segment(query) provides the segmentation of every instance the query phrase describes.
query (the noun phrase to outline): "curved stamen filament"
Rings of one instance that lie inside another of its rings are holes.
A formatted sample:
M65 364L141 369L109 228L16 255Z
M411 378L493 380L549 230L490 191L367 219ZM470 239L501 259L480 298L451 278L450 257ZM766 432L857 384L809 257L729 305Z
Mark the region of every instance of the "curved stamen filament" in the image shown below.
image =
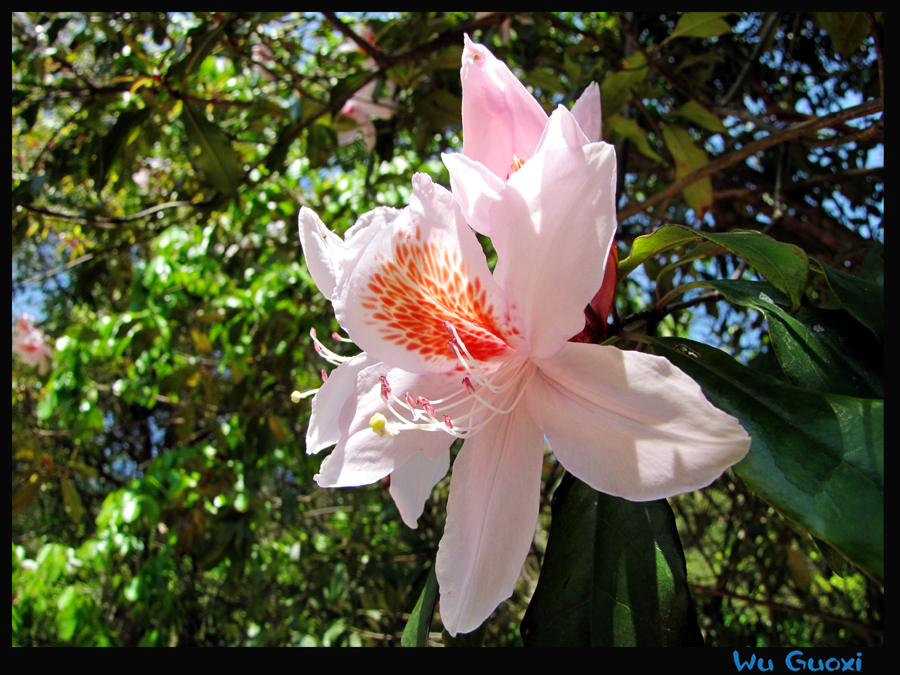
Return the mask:
M353 357L340 356L327 348L318 340L315 328L310 328L310 335L313 341L315 349L321 356L334 365L338 365L343 362L348 360ZM342 341L349 341L345 340L335 333L333 336L338 338Z
M516 408L537 369L529 360L513 358L508 359L488 373L473 359L453 326L447 322L446 327L452 338L449 343L460 363L468 374L462 380L460 389L442 399L430 400L407 392L402 398L392 393L386 377L381 376L381 395L397 421L390 424L392 431L415 429L433 431L443 431L459 438L469 437L490 423L496 415L508 414ZM460 406L467 406L467 410L459 410ZM456 409L459 414L450 414Z
M460 338L456 329L450 322L445 321L444 326L453 338L447 342L454 355L476 382L491 389L495 394L500 390L493 388L487 376L481 368L476 360L472 357L461 338ZM470 362L477 371L478 376L473 373L469 363ZM461 356L460 351L465 355L465 359Z

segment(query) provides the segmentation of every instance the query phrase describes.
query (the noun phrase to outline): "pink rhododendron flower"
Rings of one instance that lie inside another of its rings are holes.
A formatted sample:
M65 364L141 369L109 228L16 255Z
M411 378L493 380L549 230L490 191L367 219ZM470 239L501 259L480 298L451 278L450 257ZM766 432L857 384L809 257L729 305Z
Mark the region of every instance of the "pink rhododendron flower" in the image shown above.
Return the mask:
M466 136L466 155L443 156L453 183L453 195L422 174L414 176L411 204L402 210L379 208L365 215L340 239L307 207L300 211L300 235L310 274L320 290L332 301L338 322L365 352L352 358L338 357L316 340L318 351L338 365L314 396L306 451L315 453L335 444L315 480L323 487L363 485L391 476L391 492L405 522L414 527L429 494L449 467L449 447L457 437L465 441L453 466L446 524L436 563L442 621L450 635L475 630L512 591L532 542L538 516L545 436L562 466L597 490L637 501L657 499L706 486L746 454L751 440L735 419L711 405L693 380L659 356L569 341L584 325L583 309L600 288L615 229L615 156L612 147L586 134L575 114L562 107L539 123L520 113L530 105L517 95L501 68L483 69L504 87L506 105L492 108L513 128L494 149L481 155ZM492 274L471 226L491 236L499 260ZM522 160L510 173L508 155ZM497 97L485 87L486 106ZM464 127L467 89L464 64ZM489 64L486 51L474 53Z
M27 314L23 314L17 321L13 339L12 349L15 353L19 354L24 362L31 366L38 365L40 375L46 374L48 367L48 363L52 358L52 351L47 343L47 339L44 333L33 325L34 318Z
M490 220L479 206L478 199L487 199L503 190L503 182L533 156L547 128L549 118L537 101L507 67L482 45L472 42L466 34L461 70L463 134L464 146L463 155L450 155L444 160L450 170L453 192L471 226L485 234L490 234ZM602 141L602 115L599 86L592 82L577 100L571 111L575 125L569 124L569 136L564 142L580 145ZM616 252L613 245L608 252L612 262L603 286L589 303L601 325L605 326L612 302L615 279Z
M532 157L548 123L548 116L538 102L507 67L482 45L475 43L466 35L461 69L462 89L463 156L481 164L498 178L504 179L524 162ZM576 102L571 111L584 137L583 143L602 141L600 92L597 84L593 82Z

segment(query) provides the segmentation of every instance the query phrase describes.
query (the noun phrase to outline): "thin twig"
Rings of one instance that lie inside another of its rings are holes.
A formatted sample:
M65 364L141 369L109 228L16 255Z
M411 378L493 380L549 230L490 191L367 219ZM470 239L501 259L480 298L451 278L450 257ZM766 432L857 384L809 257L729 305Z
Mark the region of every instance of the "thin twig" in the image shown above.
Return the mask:
M772 12L762 28L760 34L760 38L731 88L719 104L724 107L728 105L743 83L749 73L752 66L757 60L762 50L768 42L770 36L780 18L780 13L776 12Z
M87 218L53 211L44 207L28 204L20 205L30 211L57 218L85 224L93 224L110 229L114 225L130 222L141 219L165 209L183 206L200 206L204 204L187 201L169 202L149 208L135 214L128 216L105 218Z

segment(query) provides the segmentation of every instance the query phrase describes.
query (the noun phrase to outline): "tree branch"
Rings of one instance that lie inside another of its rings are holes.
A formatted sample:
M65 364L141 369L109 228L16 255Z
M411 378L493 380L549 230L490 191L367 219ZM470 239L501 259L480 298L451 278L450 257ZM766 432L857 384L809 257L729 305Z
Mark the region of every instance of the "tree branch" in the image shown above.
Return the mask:
M726 155L720 157L703 167L672 183L669 187L639 203L627 205L617 213L620 223L681 192L687 187L701 179L716 173L765 149L783 142L789 141L832 125L883 111L883 101L879 99L797 124L748 144Z

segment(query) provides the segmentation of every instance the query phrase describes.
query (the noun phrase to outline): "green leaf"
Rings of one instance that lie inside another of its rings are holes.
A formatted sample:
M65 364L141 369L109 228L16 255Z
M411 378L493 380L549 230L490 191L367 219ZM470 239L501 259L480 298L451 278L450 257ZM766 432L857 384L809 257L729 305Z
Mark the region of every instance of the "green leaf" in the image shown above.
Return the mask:
M848 274L824 264L813 257L812 262L825 276L829 286L839 301L851 315L873 332L883 344L884 314L884 288L876 283Z
M850 56L859 49L863 42L870 32L868 24L862 12L812 12L813 18L818 27L825 30L831 39L836 52L845 58Z
M546 553L537 587L520 628L525 646L702 646L703 642L687 585L685 559L671 509L665 500L638 503L597 492L567 473L553 497L552 521Z
M634 92L643 82L648 72L646 57L642 52L638 51L630 57L623 61L621 70L608 73L601 84L601 98L603 102L604 110L617 108L622 104L631 100Z
M350 98L361 88L367 83L371 76L370 71L363 70L358 72L350 74L338 80L332 89L330 95L330 99L332 103L342 102Z
M436 570L433 566L427 578L426 584L412 612L401 637L401 646L408 647L426 647L433 613L438 594L438 583L436 577Z
M884 402L815 392L791 386L745 367L720 350L686 339L658 338L649 340L656 351L697 381L712 404L738 418L753 440L748 455L733 469L757 494L788 518L831 546L868 573L881 580L884 575Z
M669 125L662 127L663 138L676 164L676 177L679 179L700 169L708 164L708 159L705 151L694 143L689 132L685 129ZM684 198L700 218L712 204L712 189L710 177L707 176L693 183L684 189Z
M110 171L115 161L119 159L123 149L131 139L132 132L141 127L151 115L153 109L149 106L136 110L125 110L120 113L115 123L108 133L99 137L100 150L96 154L96 159L92 173L95 177L95 189L97 193L101 192L105 186Z
M718 280L708 284L719 291L731 302L756 309L766 314L774 351L784 372L793 384L816 391L866 398L883 398L883 362L878 342L867 329L856 322L845 310L822 310L805 306L792 315L789 310L790 302L787 297L768 283L737 280Z
M84 513L84 507L80 495L66 474L60 477L61 491L65 510L73 522L80 523Z
M670 37L698 37L705 38L717 36L731 31L731 26L721 18L734 12L684 12Z
M722 246L748 262L752 267L766 278L770 283L789 296L791 305L791 311L796 311L800 306L800 302L807 285L809 266L808 257L802 249L794 245L779 242L764 234L758 232L737 230L732 232L721 234L698 232L699 235Z
M626 259L620 261L618 267L618 280L622 280L645 261L662 252L691 241L698 237L698 233L688 228L676 226L664 226L649 234L637 237L633 242L631 254Z
M185 102L182 117L188 139L199 151L197 162L211 185L225 196L231 197L235 196L242 179L243 171L239 157L231 145L229 138L214 124L208 121L204 115Z
M727 249L713 242L707 241L694 246L675 260L661 268L656 276L657 286L657 297L660 298L671 289L671 277L675 270L679 267L693 261L727 253Z
M417 98L414 103L416 112L430 125L441 127L460 123L461 117L461 99L452 93L445 91L436 91L421 98Z
M178 58L183 52L189 37L190 43L190 51L183 58L172 65L166 72L166 79L175 84L180 79L182 89L188 77L192 73L198 72L201 64L213 51L226 27L226 22L221 22L208 31L208 24L204 23L191 29L185 37L178 44L174 58Z
M675 115L680 116L693 122L704 128L716 133L726 133L727 129L718 117L699 104L695 101L691 100L686 103L672 113Z
M13 494L12 499L12 517L14 518L30 507L39 493L43 480L39 478L39 474L33 474L34 480L31 480Z
M647 132L640 127L636 120L627 119L619 115L613 115L607 121L607 125L610 130L623 136L632 142L638 149L643 154L647 157L656 161L662 162L663 158L654 151L650 144L647 136Z

